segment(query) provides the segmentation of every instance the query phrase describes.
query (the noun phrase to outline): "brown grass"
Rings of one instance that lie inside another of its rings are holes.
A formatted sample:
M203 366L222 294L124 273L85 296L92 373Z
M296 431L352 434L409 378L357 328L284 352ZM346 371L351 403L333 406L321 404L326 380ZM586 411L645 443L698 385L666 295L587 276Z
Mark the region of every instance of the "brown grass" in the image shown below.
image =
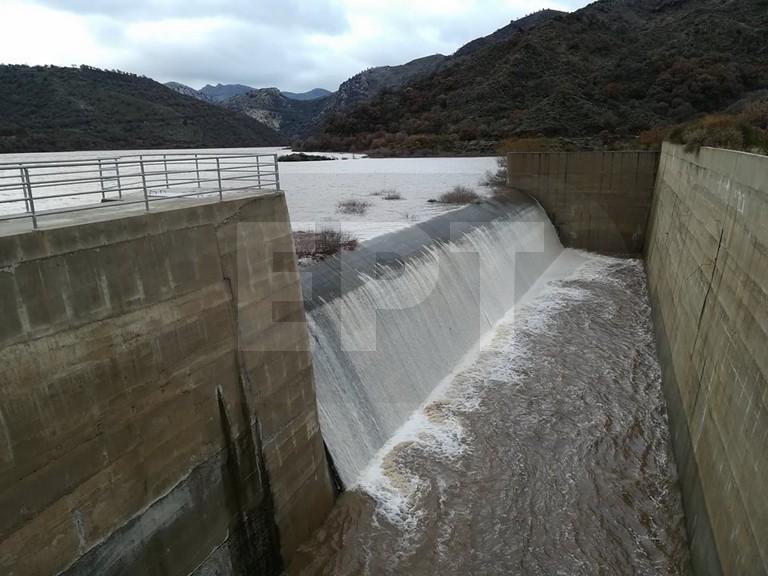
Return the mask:
M481 198L476 192L467 186L457 185L448 192L444 193L438 197L435 201L439 203L448 204L466 204L477 201Z
M736 150L743 150L764 154L768 152L768 133L747 121L743 117L730 115L710 115L699 119L676 126L670 133L669 140L678 144L682 144L687 152L697 152L703 146Z
M361 215L365 214L370 206L370 202L364 200L352 199L348 199L342 201L337 204L337 211L344 214L354 214Z
M358 240L348 233L333 229L327 228L311 232L309 231L297 231L293 233L293 237L296 254L300 258L322 259L337 253L342 250L354 250L357 246Z

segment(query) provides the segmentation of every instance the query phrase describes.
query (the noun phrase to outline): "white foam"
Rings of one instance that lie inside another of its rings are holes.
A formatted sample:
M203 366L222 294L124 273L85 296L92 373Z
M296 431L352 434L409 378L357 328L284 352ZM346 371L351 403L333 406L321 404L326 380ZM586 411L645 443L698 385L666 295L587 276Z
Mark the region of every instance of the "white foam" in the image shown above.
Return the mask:
M514 386L528 362L534 361L535 352L526 345L528 339L515 337L516 333L534 333L546 330L553 316L571 303L589 297L589 291L568 285L562 280L605 279L608 267L616 265L617 259L590 255L566 249L561 256L516 306L507 313L462 359L453 371L438 384L434 391L378 452L361 474L354 488L366 492L377 501L377 514L404 531L408 538L413 537L426 511L418 506L419 497L427 485L411 471L397 464L397 453L415 446L448 463L472 448L465 441L465 433L460 423L460 415L479 409L481 397L478 392L485 385L504 382Z

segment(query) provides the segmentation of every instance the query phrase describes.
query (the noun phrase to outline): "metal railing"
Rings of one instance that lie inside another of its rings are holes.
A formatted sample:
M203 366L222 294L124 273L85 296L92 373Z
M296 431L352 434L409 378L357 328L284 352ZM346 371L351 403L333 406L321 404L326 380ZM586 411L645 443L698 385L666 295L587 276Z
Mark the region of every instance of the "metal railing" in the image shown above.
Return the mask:
M21 163L0 163L0 221L30 218L34 228L38 227L38 217L112 206L118 201L121 206L142 204L147 212L153 202L175 198L218 195L221 200L225 192L257 188L280 188L276 154L246 154L164 153L105 157L92 159L49 161Z

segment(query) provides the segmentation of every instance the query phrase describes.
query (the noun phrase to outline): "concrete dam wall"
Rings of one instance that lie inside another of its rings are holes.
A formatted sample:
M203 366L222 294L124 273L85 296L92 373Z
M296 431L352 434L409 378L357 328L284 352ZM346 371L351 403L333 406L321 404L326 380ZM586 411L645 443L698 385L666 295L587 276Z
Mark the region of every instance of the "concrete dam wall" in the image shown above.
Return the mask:
M115 574L180 575L279 574L297 548L323 521L335 498L321 434L304 307L283 195L230 195L226 201L180 200L148 214L91 218L78 214L69 224L21 233L0 233L0 574ZM768 299L766 293L768 266L768 158L707 148L693 156L667 144L661 153L523 154L510 156L509 184L541 201L565 245L618 254L644 254L674 448L682 486L692 561L697 574L765 574L768 570L768 435ZM346 286L333 276L330 287L317 284L318 293Z
M692 556L697 574L720 574L736 575L768 573L768 354L768 158L744 153L704 148L696 155L684 153L680 147L664 144L646 239L645 259L667 400L683 492Z
M643 248L646 225L650 209L659 157L659 152L629 151L630 152L514 153L507 155L508 186L514 190L529 194L539 201L557 230L564 246L612 254L640 254Z
M644 253L674 450L680 475L693 567L697 574L768 574L768 491L764 488L768 472L768 157L704 147L698 154L687 154L679 147L666 143L660 155L646 152L522 153L508 155L510 186L539 200L555 225L564 245L616 254Z
M0 237L0 574L106 574L278 574L296 546L317 527L333 503L333 492L319 429L301 293L283 194L250 195L231 195L225 202L178 200L152 212L128 217L75 216L69 225Z

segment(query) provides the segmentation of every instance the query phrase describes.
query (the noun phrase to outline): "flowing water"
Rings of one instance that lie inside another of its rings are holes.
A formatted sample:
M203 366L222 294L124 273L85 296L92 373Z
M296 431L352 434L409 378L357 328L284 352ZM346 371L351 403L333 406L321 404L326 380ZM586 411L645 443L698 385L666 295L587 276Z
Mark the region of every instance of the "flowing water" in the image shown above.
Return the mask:
M316 348L314 355L323 433L344 482L348 487L324 526L302 549L288 572L293 575L332 574L621 574L688 574L686 535L655 350L642 261L604 257L560 248L550 224L520 226L519 220L503 219L412 261L397 272L383 273L309 313ZM529 263L520 255L537 254Z
M345 277L340 280L352 288L310 311L307 318L314 346L313 362L321 425L325 439L344 485L350 485L373 457L485 333L534 285L562 250L556 234L535 203L528 201L499 212L499 218L476 226L451 242L437 242L403 266L377 268L366 273L357 285ZM342 266L347 259L359 258L356 253L342 256ZM315 278L324 276L313 270Z

